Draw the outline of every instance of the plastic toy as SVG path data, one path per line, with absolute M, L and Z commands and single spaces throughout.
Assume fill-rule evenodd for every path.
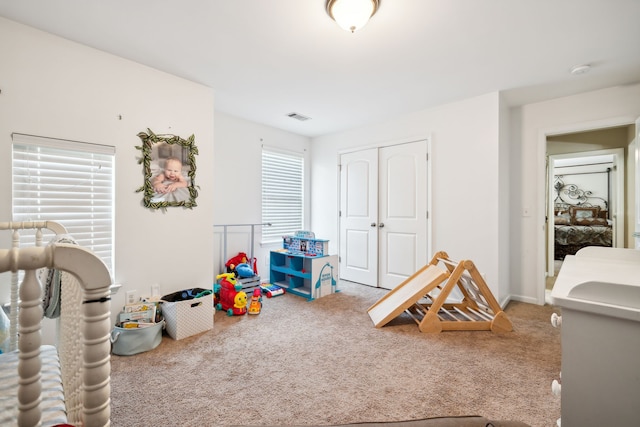
M 238 292 L 241 288 L 241 285 L 237 285 L 236 277 L 234 273 L 230 272 L 228 273 L 222 273 L 216 276 L 216 281 L 217 279 L 220 283 L 223 279 L 226 280 L 233 285 L 238 287 Z
M 240 263 L 242 264 L 238 264 L 235 268 L 235 271 L 238 277 L 245 278 L 252 277 L 254 276 L 254 272 L 252 268 L 246 263 Z
M 247 314 L 247 294 L 242 291 L 236 293 L 234 297 L 234 305 L 232 310 L 234 315 Z
M 227 268 L 227 272 L 230 272 L 235 269 L 235 266 L 242 263 L 246 263 L 248 259 L 247 254 L 243 252 L 239 252 L 237 255 L 229 259 L 225 264 Z
M 262 292 L 266 294 L 267 298 L 270 298 L 275 296 L 282 295 L 286 292 L 285 291 L 282 287 L 272 284 L 264 284 L 260 285 Z
M 218 302 L 216 305 L 216 310 L 225 310 L 228 316 L 243 315 L 247 313 L 247 296 L 245 292 L 241 291 L 242 287 L 235 279 L 235 275 L 232 273 L 224 273 L 217 276 L 219 284 L 214 287 L 214 293 L 217 289 L 219 295 Z
M 251 277 L 258 274 L 257 269 L 257 263 L 255 257 L 250 260 L 245 252 L 241 252 L 235 256 L 229 259 L 225 264 L 226 269 L 228 273 L 233 273 L 237 276 L 244 277 Z M 241 268 L 249 268 L 247 269 L 253 272 L 245 271 L 242 276 L 237 270 L 243 264 L 247 266 Z
M 254 290 L 250 301 L 248 310 L 248 314 L 260 314 L 262 306 L 262 302 L 261 289 L 257 288 L 254 289 Z
M 212 293 L 212 290 L 193 289 L 190 289 L 182 291 L 181 296 L 182 300 L 187 300 L 201 297 Z

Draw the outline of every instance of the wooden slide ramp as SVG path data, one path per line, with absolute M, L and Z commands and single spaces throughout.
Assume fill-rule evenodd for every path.
M 367 311 L 376 327 L 380 328 L 404 312 L 408 313 L 418 325 L 421 332 L 432 333 L 451 330 L 489 330 L 495 332 L 508 332 L 513 330 L 512 324 L 495 299 L 488 286 L 472 261 L 468 260 L 457 262 L 450 260 L 447 254 L 441 251 L 436 253 L 430 263 L 419 270 L 371 306 Z M 460 303 L 445 303 L 455 287 L 464 296 Z

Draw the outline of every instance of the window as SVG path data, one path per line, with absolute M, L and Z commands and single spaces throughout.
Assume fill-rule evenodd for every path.
M 103 260 L 113 274 L 114 195 L 114 161 L 115 147 L 33 136 L 14 133 L 12 151 L 12 213 L 13 221 L 56 221 L 65 226 L 68 232 L 80 245 L 93 251 Z M 45 236 L 45 242 L 52 237 Z
M 304 182 L 304 159 L 302 153 L 279 151 L 262 147 L 262 223 L 271 223 L 271 226 L 262 226 L 262 242 L 274 242 L 281 239 L 283 235 L 291 234 L 298 230 L 303 229 L 304 200 L 303 196 Z

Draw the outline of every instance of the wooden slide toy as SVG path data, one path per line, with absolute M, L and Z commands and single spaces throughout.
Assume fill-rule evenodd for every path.
M 442 331 L 469 330 L 489 330 L 495 332 L 512 332 L 512 324 L 493 296 L 488 286 L 472 261 L 468 260 L 457 262 L 451 261 L 446 252 L 437 252 L 429 264 L 419 270 L 383 297 L 367 310 L 376 328 L 380 328 L 404 312 L 410 315 L 418 325 L 421 332 L 438 333 Z M 459 303 L 445 303 L 454 288 L 458 289 L 463 297 Z

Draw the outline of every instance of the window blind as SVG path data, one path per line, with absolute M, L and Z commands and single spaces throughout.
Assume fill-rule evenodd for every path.
M 68 232 L 80 245 L 93 251 L 103 260 L 113 274 L 114 194 L 114 161 L 115 147 L 19 134 L 13 134 L 12 157 L 12 215 L 14 221 L 56 221 L 65 226 Z
M 262 223 L 271 223 L 271 226 L 262 226 L 262 242 L 272 242 L 281 239 L 283 235 L 291 234 L 298 230 L 303 229 L 304 175 L 304 159 L 302 154 L 272 150 L 263 147 L 262 154 Z

